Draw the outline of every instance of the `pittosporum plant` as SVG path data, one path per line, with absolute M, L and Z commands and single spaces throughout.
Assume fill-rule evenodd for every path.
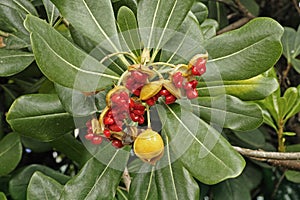
M 19 150 L 17 155 L 22 155 L 20 137 L 42 144 L 46 144 L 70 158 L 73 162 L 71 166 L 79 168 L 72 177 L 66 177 L 50 170 L 35 172 L 27 182 L 28 186 L 26 196 L 30 199 L 200 199 L 199 185 L 216 184 L 227 179 L 239 176 L 245 167 L 245 160 L 221 134 L 223 128 L 239 131 L 253 130 L 261 125 L 263 121 L 262 109 L 253 101 L 263 99 L 279 88 L 276 78 L 267 76 L 266 72 L 277 62 L 282 51 L 280 40 L 283 30 L 277 22 L 269 18 L 256 18 L 239 29 L 215 36 L 215 22 L 207 18 L 206 6 L 200 5 L 204 15 L 195 17 L 191 9 L 194 2 L 190 0 L 181 1 L 167 0 L 139 0 L 134 11 L 124 6 L 114 12 L 111 1 L 105 0 L 92 1 L 68 0 L 60 0 L 42 1 L 48 18 L 40 19 L 35 8 L 28 0 L 4 2 L 0 9 L 10 11 L 17 10 L 18 14 L 2 14 L 9 19 L 13 16 L 16 21 L 7 20 L 5 32 L 10 33 L 5 39 L 6 46 L 0 53 L 10 59 L 1 58 L 1 76 L 10 76 L 36 64 L 45 77 L 41 89 L 35 94 L 28 94 L 20 97 L 14 101 L 7 115 L 7 120 L 14 132 L 7 135 L 1 142 L 18 146 Z M 0 175 L 8 174 L 15 168 L 21 158 L 11 160 L 2 158 L 6 163 L 11 162 L 7 168 L 0 168 Z M 18 199 L 17 194 L 11 193 L 12 198 Z M 14 190 L 14 182 L 12 181 L 10 190 Z M 25 172 L 21 171 L 16 177 Z

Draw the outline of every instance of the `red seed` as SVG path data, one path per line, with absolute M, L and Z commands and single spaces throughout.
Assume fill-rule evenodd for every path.
M 116 148 L 122 148 L 123 146 L 122 141 L 115 139 L 112 141 L 112 146 L 114 146 Z
M 133 99 L 130 99 L 129 107 L 132 108 L 134 107 L 135 103 Z
M 94 144 L 101 144 L 102 142 L 102 137 L 100 136 L 95 136 L 92 140 L 91 142 Z
M 139 115 L 138 124 L 143 124 L 145 120 L 143 115 L 141 115 L 140 117 Z
M 104 120 L 103 120 L 105 125 L 111 125 L 115 123 L 114 119 L 109 117 L 105 117 Z
M 139 96 L 140 96 L 141 90 L 141 88 L 136 87 L 138 88 L 134 90 L 133 93 L 134 95 Z
M 86 127 L 91 127 L 91 120 L 90 120 L 86 122 Z
M 198 91 L 195 89 L 190 90 L 186 91 L 187 98 L 189 99 L 193 99 L 198 97 Z
M 110 125 L 109 128 L 111 131 L 118 132 L 122 131 L 122 127 L 121 129 L 117 124 L 112 124 L 114 125 Z
M 197 80 L 193 80 L 189 82 L 191 85 L 194 90 L 197 86 L 198 82 Z
M 184 86 L 184 88 L 186 91 L 194 89 L 193 88 L 193 84 L 190 82 L 186 82 Z
M 171 104 L 175 102 L 176 101 L 176 97 L 172 95 L 168 95 L 170 96 L 166 96 L 165 100 L 166 104 Z
M 132 112 L 137 115 L 144 115 L 145 111 L 146 110 L 133 110 Z
M 104 134 L 106 138 L 110 138 L 111 135 L 110 130 L 106 129 L 104 129 L 103 134 Z
M 184 77 L 183 77 L 181 72 L 176 72 L 172 77 L 173 81 L 173 85 L 174 83 L 175 87 L 180 88 L 182 87 L 182 82 L 183 84 Z
M 145 83 L 145 82 L 147 79 L 148 75 L 143 73 L 136 70 L 135 70 L 131 72 L 131 74 L 136 82 L 141 83 Z
M 138 122 L 139 118 L 139 116 L 132 112 L 131 114 L 130 112 L 130 116 L 132 120 L 132 121 L 137 122 Z
M 111 101 L 114 103 L 119 103 L 119 102 L 121 99 L 121 97 L 117 94 L 113 94 L 111 97 Z
M 167 89 L 163 89 L 158 93 L 162 96 L 167 96 L 171 94 Z
M 85 135 L 85 139 L 88 140 L 92 140 L 94 138 L 94 134 L 92 133 L 88 133 Z
M 134 105 L 134 109 L 137 110 L 145 110 L 145 106 L 144 106 L 141 104 L 139 103 L 137 103 Z
M 145 102 L 150 106 L 153 106 L 155 104 L 155 100 L 154 102 L 153 98 L 149 98 L 151 99 L 147 99 Z

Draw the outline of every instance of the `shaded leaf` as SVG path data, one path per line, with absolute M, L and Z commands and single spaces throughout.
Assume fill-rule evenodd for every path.
M 210 57 L 209 61 L 207 63 L 207 71 L 203 76 L 210 80 L 214 80 L 216 76 L 216 72 L 220 74 L 223 80 L 239 80 L 251 78 L 266 71 L 276 63 L 280 56 L 282 51 L 280 40 L 283 33 L 283 28 L 274 20 L 267 18 L 256 18 L 239 29 L 225 33 L 213 38 L 205 43 L 205 47 Z
M 158 109 L 160 118 L 163 123 L 163 131 L 170 139 L 170 148 L 180 160 L 192 175 L 200 181 L 207 184 L 214 184 L 231 177 L 235 177 L 239 175 L 245 166 L 245 162 L 241 156 L 237 152 L 233 150 L 230 144 L 212 127 L 207 124 L 197 116 L 193 114 L 191 106 L 188 102 L 181 102 L 180 106 L 177 104 Z
M 38 171 L 54 179 L 60 183 L 60 184 L 64 184 L 71 178 L 67 176 L 46 166 L 34 164 L 25 167 L 21 169 L 15 174 L 13 176 L 10 180 L 9 183 L 9 191 L 13 199 L 17 200 L 21 200 L 26 199 L 26 193 L 29 182 L 33 174 Z
M 288 180 L 295 183 L 300 183 L 300 172 L 298 171 L 287 170 L 285 173 L 285 176 L 287 179 Z
M 263 121 L 263 117 L 260 108 L 257 104 L 246 102 L 244 102 L 237 98 L 229 95 L 224 96 L 210 97 L 199 97 L 197 103 L 191 105 L 194 109 L 195 107 L 195 111 L 200 110 L 200 116 L 204 119 L 209 122 L 215 123 L 225 128 L 229 128 L 235 130 L 243 131 L 250 130 L 256 128 L 261 125 Z
M 34 138 L 38 140 L 45 141 L 50 141 L 55 139 L 60 136 L 61 136 L 74 129 L 74 122 L 72 116 L 65 111 L 64 110 L 56 94 L 34 94 L 32 95 L 26 95 L 22 96 L 15 100 L 7 114 L 7 122 L 11 125 L 12 129 L 24 136 Z
M 42 0 L 46 11 L 48 21 L 50 25 L 54 25 L 55 21 L 59 16 L 59 12 L 58 10 L 53 3 L 49 0 Z
M 163 0 L 165 1 L 158 0 L 154 0 L 150 1 L 146 0 L 139 0 L 138 5 L 137 18 L 140 30 L 141 37 L 142 41 L 147 49 L 154 48 L 155 52 L 153 54 L 153 58 L 157 54 L 159 49 L 162 47 L 164 43 L 168 41 L 174 32 L 182 23 L 193 4 L 192 0 L 181 1 L 173 0 Z
M 1 162 L 0 169 L 0 176 L 6 175 L 15 169 L 20 161 L 22 157 L 22 146 L 19 135 L 16 133 L 8 133 L 0 142 L 0 164 Z
M 251 145 L 249 146 L 256 149 L 263 148 L 265 146 L 266 142 L 266 140 L 262 131 L 258 129 L 254 129 L 256 130 L 242 132 L 238 132 L 234 131 L 235 136 L 240 140 L 243 142 L 244 142 L 249 145 Z
M 13 75 L 22 71 L 27 67 L 33 62 L 34 58 L 33 54 L 28 52 L 13 50 L 0 49 L 0 76 L 9 76 Z
M 31 37 L 33 50 L 38 65 L 41 70 L 50 80 L 66 87 L 73 88 L 86 92 L 98 90 L 104 88 L 108 85 L 111 85 L 113 81 L 117 81 L 119 79 L 117 74 L 107 68 L 95 59 L 76 47 L 47 23 L 40 19 L 29 15 L 25 21 L 25 25 L 31 33 Z M 68 74 L 68 78 L 66 78 L 66 74 Z
M 27 199 L 48 199 L 55 200 L 60 198 L 60 194 L 62 190 L 63 186 L 61 185 L 56 181 L 50 177 L 45 175 L 44 174 L 39 172 L 35 172 L 31 178 L 31 179 L 28 186 L 27 193 Z
M 6 195 L 2 192 L 0 192 L 0 200 L 7 200 Z
M 203 23 L 202 22 L 200 26 L 203 33 L 205 39 L 209 39 L 215 36 L 216 36 L 217 30 L 219 26 L 218 22 L 213 19 L 205 19 Z
M 101 147 L 95 156 L 95 158 L 91 158 L 84 166 L 79 173 L 68 182 L 65 186 L 61 198 L 66 199 L 100 199 L 111 199 L 115 196 L 117 187 L 119 183 L 121 176 L 127 162 L 129 152 L 116 149 L 109 143 L 105 142 L 101 144 Z
M 216 96 L 226 94 L 230 95 L 235 96 L 243 100 L 258 100 L 263 99 L 273 93 L 279 86 L 277 79 L 268 77 L 264 77 L 263 75 L 259 75 L 250 79 L 235 81 L 224 81 L 220 80 L 220 81 L 216 80 L 216 81 L 205 80 L 205 82 L 200 81 L 197 87 L 198 93 L 199 91 L 199 96 Z
M 195 2 L 192 7 L 191 10 L 193 12 L 197 19 L 200 24 L 206 19 L 208 15 L 208 10 L 204 3 L 199 2 Z
M 79 31 L 84 35 L 93 41 L 97 44 L 101 44 L 101 46 L 112 52 L 118 52 L 120 47 L 116 36 L 117 32 L 114 15 L 112 7 L 110 0 L 91 1 L 73 0 L 52 0 L 63 16 Z M 103 41 L 105 41 L 105 45 L 102 45 Z

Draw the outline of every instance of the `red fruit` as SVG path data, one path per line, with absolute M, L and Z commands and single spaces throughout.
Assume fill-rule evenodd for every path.
M 163 89 L 158 93 L 162 96 L 167 96 L 171 94 L 167 89 Z
M 94 134 L 92 133 L 88 133 L 85 135 L 85 139 L 88 140 L 92 140 L 94 138 Z
M 105 117 L 103 121 L 105 125 L 111 125 L 115 123 L 114 119 L 109 117 Z
M 175 87 L 180 88 L 182 87 L 182 82 L 183 84 L 184 77 L 183 77 L 181 72 L 177 72 L 172 76 L 173 80 L 173 85 L 174 83 Z
M 135 122 L 138 122 L 139 118 L 139 116 L 134 113 L 130 113 L 130 115 L 131 119 Z
M 134 90 L 133 93 L 134 95 L 139 96 L 140 96 L 141 90 L 142 89 L 137 88 L 139 89 Z
M 122 127 L 121 129 L 117 124 L 112 124 L 114 125 L 110 125 L 109 128 L 111 131 L 118 132 L 122 131 Z
M 144 112 L 146 111 L 142 110 L 133 110 L 132 112 L 137 115 L 144 115 Z
M 129 94 L 128 96 L 127 92 L 123 91 L 119 93 L 119 95 L 122 100 L 129 101 Z
M 114 146 L 116 148 L 122 148 L 123 146 L 122 141 L 115 139 L 112 141 L 112 146 Z
M 166 104 L 171 104 L 175 102 L 176 101 L 176 97 L 172 95 L 168 95 L 170 96 L 166 96 L 165 99 Z
M 129 107 L 132 108 L 135 106 L 135 103 L 133 99 L 130 99 Z
M 138 103 L 134 105 L 134 109 L 137 110 L 145 110 L 145 106 L 141 105 L 143 104 Z
M 111 97 L 111 101 L 114 103 L 119 103 L 119 102 L 121 99 L 121 97 L 117 94 L 113 94 Z
M 126 81 L 125 87 L 129 89 L 129 90 L 133 90 L 134 89 L 135 81 L 134 79 L 130 77 L 130 79 L 129 77 Z
M 138 124 L 143 124 L 145 120 L 143 115 L 141 115 L 140 117 L 139 115 Z
M 103 134 L 104 134 L 106 138 L 110 138 L 111 135 L 110 130 L 106 129 L 104 129 Z
M 154 99 L 152 98 L 150 98 L 145 101 L 149 106 L 153 106 L 155 103 Z
M 190 82 L 186 82 L 184 86 L 184 88 L 187 92 L 187 90 L 192 90 L 193 88 L 193 84 Z
M 194 90 L 197 86 L 198 82 L 197 80 L 193 80 L 189 82 L 191 85 Z
M 191 89 L 193 90 L 187 90 L 186 93 L 188 99 L 193 99 L 198 97 L 198 91 L 195 89 Z
M 199 58 L 193 66 L 192 69 L 192 74 L 196 76 L 199 76 L 205 73 L 206 71 L 206 60 L 202 58 Z
M 106 117 L 112 117 L 113 115 L 112 110 L 109 110 L 106 115 Z
M 101 144 L 102 142 L 102 137 L 100 136 L 97 136 L 93 137 L 94 138 L 90 141 L 94 144 Z
M 148 75 L 143 73 L 136 70 L 135 70 L 131 72 L 131 74 L 135 81 L 139 83 L 145 83 L 148 77 Z

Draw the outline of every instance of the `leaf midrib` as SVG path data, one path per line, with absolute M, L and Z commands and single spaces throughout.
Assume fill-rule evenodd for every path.
M 14 145 L 9 146 L 9 148 L 5 149 L 6 150 L 0 153 L 0 158 L 6 153 L 11 150 L 15 148 L 16 145 L 17 147 L 19 140 L 14 140 L 16 141 L 12 144 Z
M 66 112 L 61 112 L 63 113 L 52 113 L 39 115 L 31 116 L 26 116 L 18 118 L 8 118 L 9 121 L 17 121 L 22 120 L 33 119 L 49 117 L 65 116 L 71 116 L 70 114 Z

